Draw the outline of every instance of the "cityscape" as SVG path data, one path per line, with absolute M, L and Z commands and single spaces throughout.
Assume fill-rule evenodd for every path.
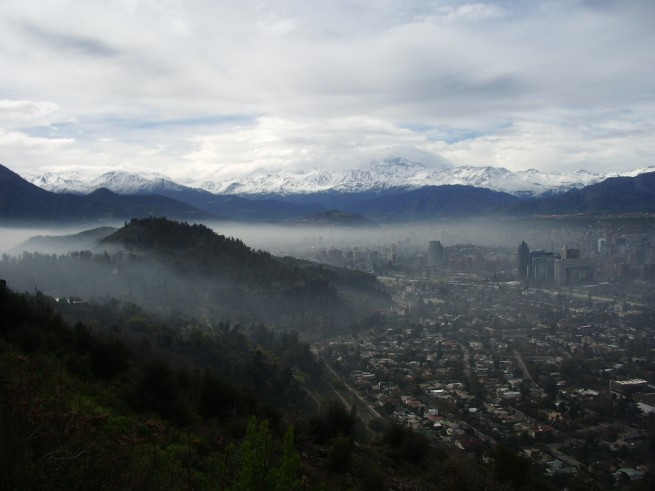
M 633 230 L 625 220 L 621 228 L 550 229 L 547 233 L 531 233 L 531 240 L 538 244 L 558 241 L 563 245 L 557 250 L 534 250 L 522 239 L 515 249 L 466 245 L 442 245 L 453 239 L 430 240 L 425 248 L 412 235 L 391 244 L 365 247 L 309 247 L 304 254 L 319 262 L 376 272 L 392 295 L 396 308 L 380 313 L 375 326 L 316 343 L 318 354 L 362 398 L 359 413 L 371 421 L 384 416 L 428 437 L 436 445 L 473 453 L 483 460 L 495 444 L 510 442 L 545 475 L 565 485 L 573 475 L 603 489 L 641 480 L 651 467 L 655 408 L 655 386 L 651 383 L 655 345 L 655 235 L 648 229 Z M 322 238 L 305 240 L 306 246 L 322 242 Z

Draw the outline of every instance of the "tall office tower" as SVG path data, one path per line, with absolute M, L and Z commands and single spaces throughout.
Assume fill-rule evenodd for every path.
M 529 277 L 530 255 L 530 250 L 528 246 L 525 241 L 522 241 L 518 248 L 517 255 L 517 269 L 519 278 L 525 278 Z
M 570 248 L 569 249 L 567 245 L 564 245 L 561 252 L 561 259 L 567 260 L 572 259 L 579 259 L 580 257 L 580 249 L 574 249 Z
M 443 268 L 443 247 L 440 241 L 430 241 L 428 249 L 428 267 L 431 269 L 439 269 Z

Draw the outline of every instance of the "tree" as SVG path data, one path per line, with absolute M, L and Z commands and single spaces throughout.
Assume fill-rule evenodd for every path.
M 300 489 L 300 482 L 297 478 L 297 473 L 300 460 L 293 444 L 294 433 L 292 425 L 287 431 L 284 436 L 281 461 L 277 466 L 272 465 L 272 458 L 273 440 L 266 420 L 258 421 L 256 417 L 250 417 L 246 435 L 238 450 L 238 467 L 235 479 L 228 488 L 233 491 L 249 491 L 253 490 L 272 491 L 291 491 Z

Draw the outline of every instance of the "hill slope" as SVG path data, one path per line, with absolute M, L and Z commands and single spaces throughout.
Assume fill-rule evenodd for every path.
M 35 283 L 46 293 L 58 297 L 70 296 L 105 299 L 112 297 L 142 305 L 150 311 L 167 314 L 175 312 L 217 320 L 226 320 L 248 324 L 255 322 L 267 322 L 313 334 L 323 333 L 350 323 L 388 305 L 389 299 L 381 286 L 371 274 L 323 266 L 290 258 L 277 258 L 266 252 L 254 251 L 239 240 L 219 235 L 204 226 L 150 218 L 135 219 L 100 242 L 94 249 L 57 257 L 29 253 L 14 261 L 3 261 L 0 265 L 0 273 L 20 289 L 32 290 Z

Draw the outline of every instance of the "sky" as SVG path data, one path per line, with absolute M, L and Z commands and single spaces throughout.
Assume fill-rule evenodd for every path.
M 435 167 L 470 165 L 561 172 L 583 169 L 592 172 L 626 171 L 655 164 L 655 2 L 651 0 L 502 0 L 474 3 L 446 0 L 238 0 L 0 0 L 0 163 L 22 175 L 72 170 L 94 174 L 112 170 L 162 173 L 181 182 L 203 179 L 232 179 L 255 173 L 315 168 L 340 170 L 362 168 L 382 159 L 400 157 Z

